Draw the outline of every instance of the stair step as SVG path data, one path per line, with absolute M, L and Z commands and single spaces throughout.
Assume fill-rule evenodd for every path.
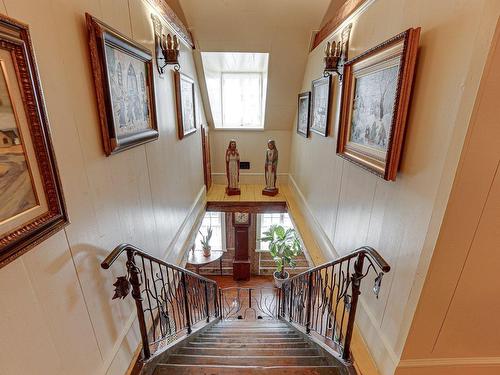
M 257 364 L 260 366 L 307 366 L 326 365 L 327 363 L 325 358 L 321 356 L 247 356 L 241 356 L 225 355 L 221 356 L 205 355 L 172 354 L 168 358 L 168 364 L 190 364 L 195 363 L 199 365 L 229 365 L 250 366 L 254 366 Z
M 196 365 L 162 364 L 157 366 L 154 375 L 232 375 L 236 374 L 241 375 L 253 375 L 257 374 L 276 375 L 339 375 L 344 374 L 340 368 L 333 366 L 285 366 L 263 367 L 224 366 L 220 367 Z
M 247 349 L 257 348 L 261 348 L 263 347 L 262 343 L 256 343 L 242 342 L 236 343 L 216 341 L 210 341 L 200 342 L 190 341 L 185 347 L 207 347 L 228 349 L 249 348 Z M 300 342 L 296 342 L 290 343 L 291 342 L 279 343 L 273 343 L 272 347 L 276 349 L 287 348 L 291 349 L 296 348 L 309 348 L 310 344 L 304 340 Z
M 240 336 L 232 338 L 224 337 L 217 338 L 209 337 L 210 338 L 202 337 L 198 337 L 192 342 L 212 342 L 214 341 L 230 343 L 266 343 L 270 344 L 281 343 L 291 343 L 300 342 L 304 340 L 298 337 L 288 338 L 270 338 L 248 337 Z
M 237 348 L 231 347 L 231 349 L 225 348 L 201 347 L 183 347 L 178 350 L 177 354 L 224 356 L 228 354 L 239 356 L 243 355 L 254 356 L 318 356 L 319 353 L 317 349 L 311 348 L 283 348 L 279 349 L 275 348 L 268 349 L 260 347 L 261 348 Z
M 216 339 L 221 338 L 252 337 L 259 338 L 292 338 L 292 337 L 296 338 L 301 337 L 295 332 L 274 332 L 276 333 L 270 332 L 250 332 L 246 333 L 238 332 L 206 332 L 208 333 L 203 333 L 200 337 L 212 338 Z

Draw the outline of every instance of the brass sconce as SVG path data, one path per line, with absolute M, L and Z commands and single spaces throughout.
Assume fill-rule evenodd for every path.
M 335 73 L 339 76 L 339 80 L 341 83 L 343 76 L 343 67 L 345 63 L 348 59 L 348 53 L 350 33 L 352 28 L 352 24 L 348 24 L 341 32 L 341 40 L 337 42 L 336 41 L 328 42 L 325 49 L 325 61 L 324 76 L 327 76 L 331 74 Z
M 180 48 L 179 38 L 174 33 L 173 38 L 170 33 L 164 34 L 162 24 L 159 18 L 155 15 L 151 15 L 153 22 L 155 37 L 155 48 L 156 64 L 159 74 L 162 75 L 165 71 L 165 67 L 168 65 L 174 65 L 174 69 L 179 72 L 180 66 L 178 59 Z

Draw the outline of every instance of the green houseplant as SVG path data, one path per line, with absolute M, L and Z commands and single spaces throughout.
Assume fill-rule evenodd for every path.
M 213 232 L 212 228 L 210 226 L 207 230 L 207 234 L 205 236 L 199 229 L 199 232 L 201 236 L 202 237 L 200 241 L 202 246 L 203 254 L 205 257 L 209 257 L 211 253 L 210 240 L 212 236 Z
M 295 258 L 302 253 L 302 247 L 296 232 L 295 229 L 291 228 L 285 230 L 282 225 L 272 225 L 269 230 L 263 233 L 263 237 L 259 240 L 263 242 L 269 242 L 269 251 L 276 264 L 276 270 L 274 273 L 275 283 L 277 287 L 281 287 L 282 283 L 289 278 L 289 273 L 285 271 L 285 267 L 295 268 L 296 264 Z

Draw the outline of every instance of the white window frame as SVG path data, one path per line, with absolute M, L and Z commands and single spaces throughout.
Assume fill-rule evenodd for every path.
M 264 89 L 263 85 L 264 77 L 264 73 L 256 71 L 242 72 L 238 72 L 222 71 L 220 77 L 220 94 L 221 116 L 221 122 L 222 126 L 216 129 L 264 129 L 264 110 L 263 106 L 264 94 Z M 239 125 L 241 126 L 233 125 L 226 126 L 224 122 L 224 81 L 224 76 L 229 76 L 229 75 L 233 76 L 242 75 L 254 75 L 259 77 L 259 98 L 260 124 L 251 124 L 247 125 L 241 124 Z
M 221 249 L 213 249 L 216 250 L 221 250 L 225 252 L 227 251 L 226 242 L 226 220 L 225 213 L 223 212 L 216 212 L 216 214 L 218 214 L 221 225 Z M 195 250 L 201 250 L 196 248 L 198 245 L 199 235 L 200 237 L 199 230 L 200 230 L 202 225 L 205 218 L 206 217 L 204 216 L 201 222 L 196 235 L 195 237 L 194 246 Z M 205 212 L 205 216 L 208 213 L 213 214 L 215 213 L 213 212 Z
M 257 236 L 256 245 L 256 252 L 269 252 L 269 250 L 261 248 L 261 241 L 259 241 L 260 235 L 261 237 L 262 220 L 262 216 L 267 214 L 265 213 L 261 214 L 257 214 L 256 225 L 256 238 Z M 283 212 L 278 213 L 281 215 L 288 215 L 291 223 L 291 228 L 295 228 L 294 224 L 291 217 L 289 213 Z M 271 214 L 279 214 L 277 213 L 268 213 Z

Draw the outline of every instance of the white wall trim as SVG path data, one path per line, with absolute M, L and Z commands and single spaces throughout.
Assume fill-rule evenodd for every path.
M 173 238 L 162 257 L 162 259 L 178 264 L 181 262 L 185 251 L 189 244 L 193 235 L 193 229 L 204 213 L 206 204 L 206 187 L 203 185 L 190 208 L 186 217 L 180 226 L 176 234 Z
M 102 374 L 107 374 L 109 370 L 112 366 L 119 351 L 122 344 L 129 332 L 132 328 L 134 322 L 137 318 L 134 306 L 134 313 L 131 314 L 128 319 L 123 330 L 122 330 L 117 338 L 114 343 L 113 348 L 110 355 L 104 360 Z M 139 344 L 142 345 L 142 342 Z
M 464 358 L 444 358 L 422 359 L 409 359 L 400 361 L 399 367 L 403 368 L 422 367 L 432 367 L 455 366 L 483 366 L 487 365 L 492 366 L 500 366 L 500 357 L 466 357 Z
M 334 259 L 339 257 L 339 255 L 323 228 L 316 218 L 311 209 L 306 199 L 292 175 L 290 174 L 288 178 L 290 190 L 294 193 L 297 199 L 296 200 L 309 225 L 310 228 L 313 233 L 318 244 L 326 259 Z

